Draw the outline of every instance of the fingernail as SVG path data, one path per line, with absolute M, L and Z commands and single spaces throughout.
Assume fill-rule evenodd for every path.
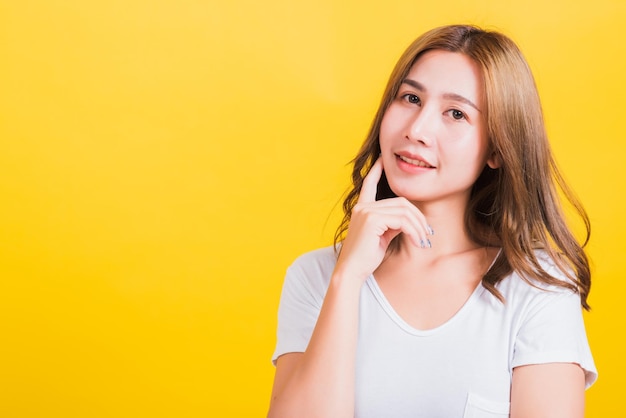
M 425 242 L 422 238 L 420 241 L 420 246 L 421 248 L 425 248 L 426 244 L 425 246 Z
M 428 227 L 430 235 L 434 235 L 434 231 L 430 225 L 428 225 Z
M 432 245 L 429 239 L 427 239 L 427 242 L 428 248 L 432 248 Z

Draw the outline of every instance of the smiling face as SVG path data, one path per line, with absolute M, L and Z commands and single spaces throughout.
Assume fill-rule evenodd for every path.
M 464 54 L 438 50 L 432 50 L 423 54 L 413 65 L 400 87 L 396 96 L 387 109 L 382 120 L 379 137 L 384 168 L 391 191 L 416 203 L 446 200 L 454 200 L 464 205 L 469 198 L 471 187 L 487 163 L 494 169 L 497 163 L 489 155 L 489 146 L 484 112 L 483 79 L 477 64 Z

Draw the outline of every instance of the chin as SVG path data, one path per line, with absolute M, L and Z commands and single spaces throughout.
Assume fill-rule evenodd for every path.
M 420 201 L 424 198 L 423 194 L 418 193 L 413 187 L 398 187 L 397 185 L 393 185 L 389 184 L 388 191 L 389 197 L 401 197 L 405 198 L 410 201 Z

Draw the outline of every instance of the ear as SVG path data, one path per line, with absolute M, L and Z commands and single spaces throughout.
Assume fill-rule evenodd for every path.
M 495 152 L 497 151 L 491 151 L 486 162 L 487 166 L 491 168 L 492 169 L 496 169 L 500 167 L 501 165 L 501 160 L 500 156 Z

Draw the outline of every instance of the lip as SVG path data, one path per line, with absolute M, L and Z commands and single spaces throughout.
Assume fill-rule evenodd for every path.
M 407 151 L 400 151 L 395 153 L 395 156 L 398 163 L 407 168 L 415 169 L 428 170 L 436 168 L 436 166 L 430 162 L 424 157 L 418 154 L 414 154 Z M 411 162 L 405 161 L 405 159 L 418 161 L 422 164 L 424 164 L 427 166 L 412 164 Z

